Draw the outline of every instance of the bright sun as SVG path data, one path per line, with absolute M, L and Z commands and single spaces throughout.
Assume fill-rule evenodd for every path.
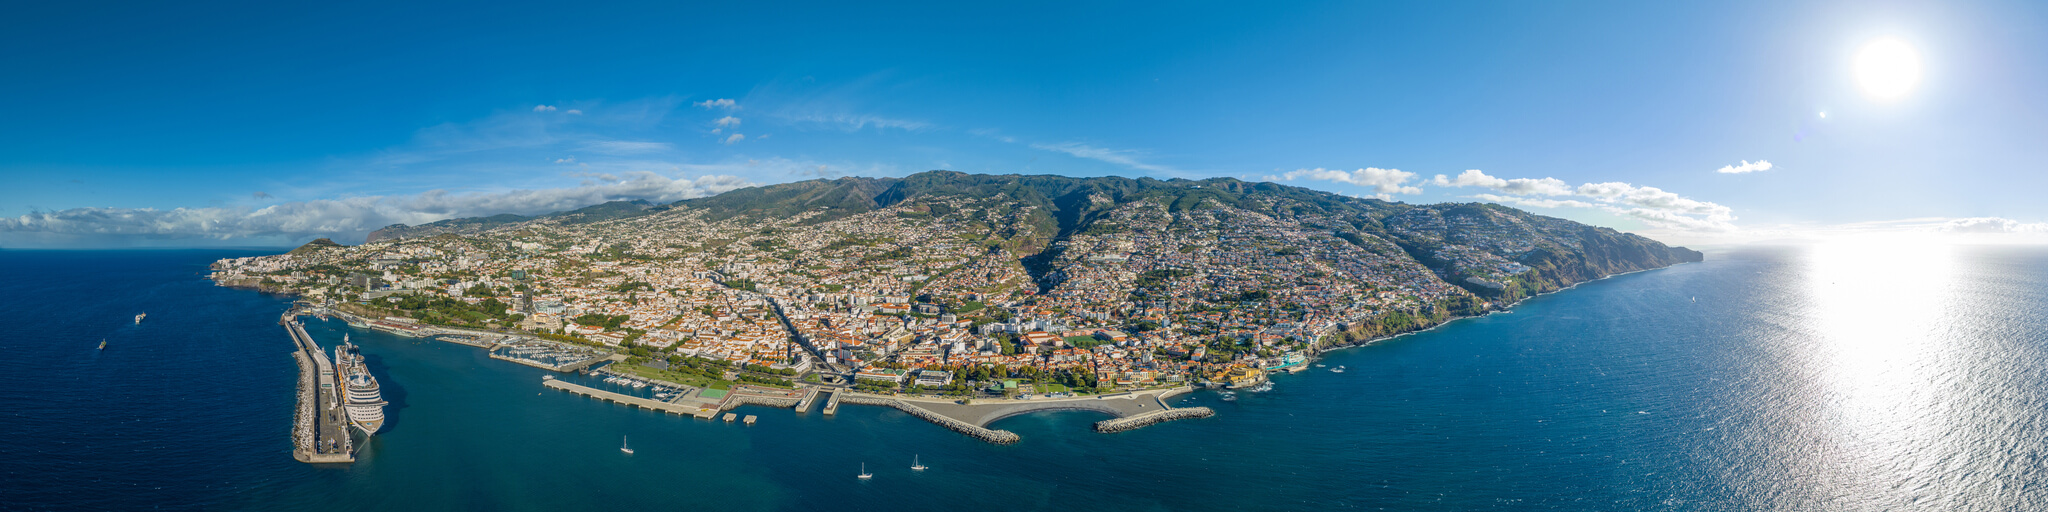
M 1855 70 L 1859 84 L 1872 97 L 1881 100 L 1889 100 L 1902 96 L 1913 88 L 1921 78 L 1921 64 L 1919 56 L 1912 48 L 1899 40 L 1887 38 L 1868 43 L 1860 50 L 1855 59 Z

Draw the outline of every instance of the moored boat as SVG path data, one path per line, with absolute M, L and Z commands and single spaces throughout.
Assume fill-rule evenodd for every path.
M 368 435 L 374 435 L 380 430 L 385 418 L 382 408 L 388 403 L 381 398 L 381 389 L 375 378 L 368 371 L 356 346 L 348 342 L 345 334 L 343 345 L 335 350 L 336 371 L 344 379 L 343 394 L 343 407 L 350 424 Z

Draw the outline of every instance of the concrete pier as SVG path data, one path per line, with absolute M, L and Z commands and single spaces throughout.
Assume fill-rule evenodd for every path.
M 758 418 L 754 415 L 746 415 L 742 421 L 745 425 L 750 426 L 754 425 Z
M 795 407 L 795 413 L 802 414 L 808 413 L 820 392 L 817 388 L 809 388 L 805 393 Z
M 564 382 L 560 380 L 547 380 L 543 383 L 545 387 L 639 408 L 680 415 L 699 416 L 698 408 L 616 393 Z
M 300 368 L 298 387 L 299 404 L 295 414 L 294 435 L 294 459 L 309 463 L 353 463 L 353 442 L 341 407 L 340 394 L 332 364 L 326 355 L 297 321 L 297 310 L 284 313 L 280 320 L 296 345 L 295 356 Z
M 1148 390 L 1090 397 L 1025 400 L 976 400 L 968 405 L 950 400 L 835 392 L 826 412 L 831 413 L 843 394 L 847 403 L 890 406 L 946 427 L 992 443 L 1005 444 L 1016 442 L 1018 437 L 1011 432 L 986 428 L 989 424 L 1011 416 L 1049 410 L 1085 410 L 1101 412 L 1114 417 L 1095 424 L 1095 431 L 1106 433 L 1122 432 L 1171 420 L 1214 416 L 1214 411 L 1204 407 L 1177 409 L 1167 405 L 1164 398 L 1189 391 L 1188 387 Z
M 831 391 L 831 396 L 828 400 L 823 409 L 824 415 L 835 415 L 842 395 L 846 392 L 842 390 Z
M 727 413 L 722 416 L 724 422 L 731 423 L 735 421 L 738 416 L 734 413 Z

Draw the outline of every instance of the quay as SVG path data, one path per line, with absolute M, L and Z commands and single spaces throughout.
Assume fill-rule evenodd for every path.
M 340 409 L 339 391 L 336 387 L 337 381 L 332 363 L 297 320 L 298 312 L 292 309 L 281 316 L 280 323 L 293 339 L 295 347 L 294 358 L 300 370 L 293 433 L 294 459 L 308 463 L 352 463 L 354 459 L 352 438 Z
M 843 390 L 836 390 L 831 392 L 831 396 L 822 410 L 825 415 L 836 415 L 836 411 L 840 402 L 841 396 L 846 392 Z
M 708 414 L 716 414 L 716 408 L 706 415 L 701 408 L 659 401 L 651 399 L 631 396 L 564 382 L 560 380 L 545 380 L 544 387 L 620 404 L 656 411 L 673 414 L 708 418 Z
M 795 413 L 802 414 L 808 413 L 820 392 L 817 388 L 808 388 L 795 407 Z

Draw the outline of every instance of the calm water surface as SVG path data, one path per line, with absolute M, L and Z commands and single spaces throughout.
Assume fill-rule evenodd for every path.
M 542 390 L 540 370 L 490 359 L 479 349 L 312 323 L 309 330 L 327 344 L 352 331 L 392 403 L 386 428 L 350 467 L 315 467 L 292 461 L 288 437 L 296 373 L 288 337 L 273 323 L 285 299 L 210 286 L 201 275 L 211 260 L 270 251 L 0 251 L 0 509 L 618 510 L 689 507 L 719 510 L 1343 509 L 1398 510 L 2048 510 L 2048 252 L 2039 249 L 1818 247 L 1711 253 L 1708 262 L 1612 278 L 1526 302 L 1515 310 L 1339 353 L 1323 362 L 1350 370 L 1278 376 L 1278 390 L 1226 403 L 1200 392 L 1178 400 L 1217 408 L 1218 416 L 1105 436 L 1088 431 L 1098 412 L 1049 412 L 1006 419 L 993 426 L 1020 433 L 1021 444 L 992 447 L 889 409 L 847 405 L 837 417 L 751 407 L 739 412 L 762 416 L 756 427 L 687 420 Z M 907 470 L 913 453 L 933 469 L 920 474 Z M 628 434 L 638 454 L 626 457 L 615 448 Z M 864 461 L 875 479 L 852 478 Z

